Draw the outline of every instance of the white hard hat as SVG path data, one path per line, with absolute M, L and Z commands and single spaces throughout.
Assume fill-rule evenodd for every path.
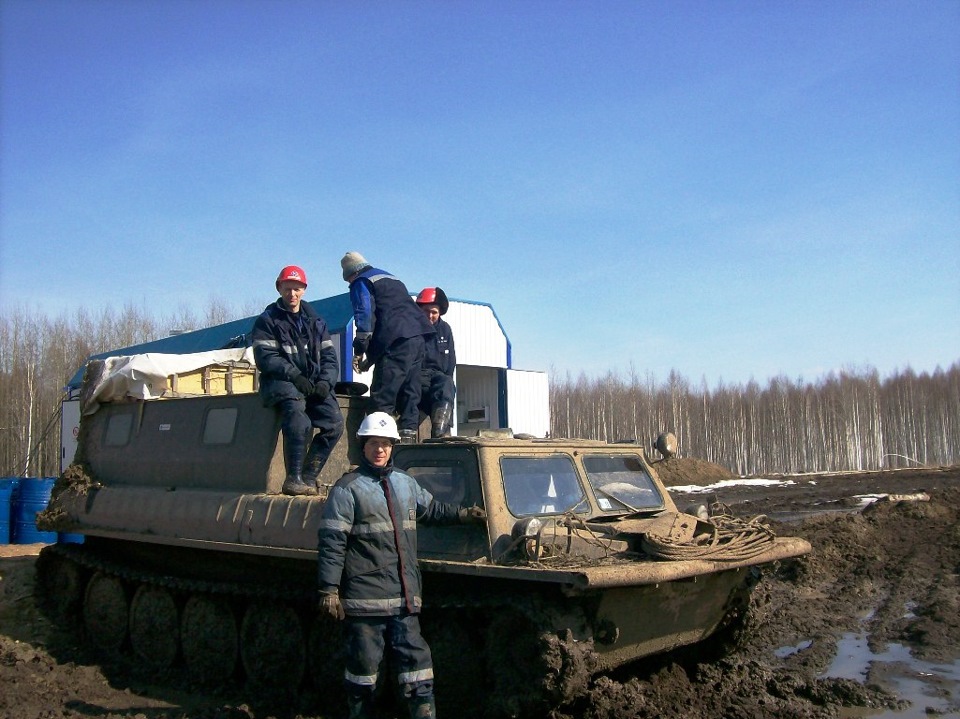
M 397 442 L 401 441 L 399 435 L 396 423 L 393 417 L 387 413 L 383 412 L 373 412 L 364 418 L 357 432 L 357 438 L 370 437 L 382 437 L 391 439 Z

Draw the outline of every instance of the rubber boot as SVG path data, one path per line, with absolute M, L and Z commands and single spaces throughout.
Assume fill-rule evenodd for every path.
M 373 691 L 365 691 L 361 693 L 348 691 L 347 696 L 348 719 L 376 719 L 374 696 Z
M 446 402 L 441 402 L 434 407 L 431 416 L 431 437 L 436 438 L 450 436 L 452 413 L 452 407 L 450 403 Z
M 435 719 L 436 715 L 435 703 L 432 695 L 428 697 L 414 697 L 407 700 L 410 719 Z
M 317 487 L 318 478 L 330 454 L 330 449 L 322 436 L 318 434 L 313 439 L 307 452 L 303 465 L 303 470 L 302 477 L 304 484 L 310 487 Z
M 317 496 L 318 492 L 315 486 L 311 486 L 304 482 L 301 475 L 288 474 L 282 486 L 282 490 L 283 494 L 293 496 Z
M 285 442 L 285 461 L 287 473 L 282 489 L 283 494 L 294 496 L 317 496 L 317 491 L 315 486 L 305 484 L 301 476 L 305 445 L 305 437 L 288 438 Z
M 417 444 L 417 431 L 412 429 L 403 429 L 399 431 L 400 439 L 401 437 L 400 444 Z

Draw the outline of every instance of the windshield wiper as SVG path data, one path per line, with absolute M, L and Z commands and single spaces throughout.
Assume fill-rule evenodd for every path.
M 620 498 L 600 488 L 595 486 L 594 490 L 599 493 L 622 504 L 625 507 L 632 513 L 641 513 L 642 511 L 632 506 L 628 503 Z

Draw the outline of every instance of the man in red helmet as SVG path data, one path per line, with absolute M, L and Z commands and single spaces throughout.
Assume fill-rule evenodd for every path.
M 441 318 L 449 310 L 449 301 L 443 290 L 438 287 L 426 287 L 417 295 L 416 302 L 436 331 L 436 336 L 426 338 L 425 354 L 421 369 L 421 391 L 420 410 L 431 418 L 431 436 L 435 438 L 450 435 L 453 416 L 453 406 L 456 390 L 453 377 L 456 364 L 456 359 L 453 334 L 449 324 Z
M 260 394 L 266 406 L 275 406 L 281 414 L 286 476 L 282 489 L 284 494 L 299 496 L 315 496 L 317 478 L 343 431 L 343 417 L 333 392 L 339 373 L 338 359 L 325 320 L 302 298 L 307 286 L 306 274 L 300 266 L 290 265 L 281 270 L 275 284 L 281 298 L 266 307 L 254 324 L 252 339 L 255 361 L 260 373 Z M 318 431 L 310 442 L 315 427 Z

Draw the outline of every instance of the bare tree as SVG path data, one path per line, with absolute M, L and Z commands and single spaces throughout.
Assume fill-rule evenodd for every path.
M 70 317 L 65 315 L 51 319 L 21 306 L 0 314 L 0 471 L 9 476 L 53 476 L 59 471 L 60 457 L 59 417 L 65 387 L 91 355 L 135 345 L 163 337 L 169 324 L 159 322 L 142 308 L 129 304 L 119 310 L 108 306 L 93 314 L 81 307 Z M 215 325 L 230 314 L 223 302 L 212 302 L 207 318 Z
M 610 440 L 632 437 L 649 440 L 665 429 L 676 433 L 681 453 L 707 459 L 741 474 L 889 468 L 914 464 L 956 464 L 960 445 L 960 362 L 945 370 L 918 375 L 908 368 L 883 381 L 874 368 L 851 369 L 829 374 L 814 383 L 777 376 L 764 388 L 752 380 L 745 385 L 719 385 L 712 391 L 704 381 L 695 389 L 675 371 L 661 384 L 649 375 L 641 382 L 633 368 L 627 381 L 611 371 L 599 379 L 550 376 L 551 434 Z

